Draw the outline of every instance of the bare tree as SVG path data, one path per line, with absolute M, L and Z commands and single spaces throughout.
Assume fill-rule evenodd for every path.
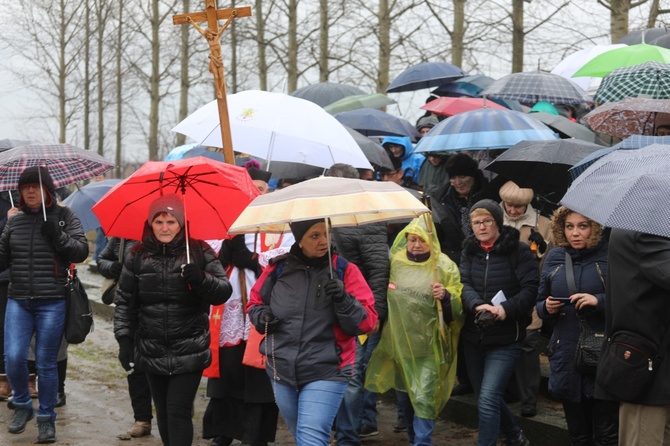
M 636 1 L 628 0 L 597 0 L 598 4 L 602 5 L 610 11 L 610 31 L 612 44 L 616 42 L 628 33 L 629 25 L 629 16 L 630 10 L 641 5 L 646 3 L 649 0 L 640 0 Z
M 652 2 L 647 22 L 647 28 L 652 28 L 656 26 L 657 22 L 659 16 L 665 14 L 670 14 L 670 8 L 661 9 L 660 4 L 660 0 L 652 0 Z

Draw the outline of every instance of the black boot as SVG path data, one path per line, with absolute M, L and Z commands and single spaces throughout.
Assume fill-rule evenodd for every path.
M 19 434 L 24 432 L 27 422 L 34 418 L 35 413 L 33 407 L 31 402 L 29 407 L 17 407 L 11 422 L 9 423 L 8 428 L 8 433 Z
M 49 443 L 54 443 L 56 440 L 55 423 L 50 415 L 37 415 L 38 437 L 37 442 L 38 444 Z

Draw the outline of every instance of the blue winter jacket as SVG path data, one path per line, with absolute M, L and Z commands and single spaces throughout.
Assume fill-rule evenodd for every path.
M 553 332 L 547 348 L 547 353 L 550 365 L 549 388 L 550 394 L 558 398 L 574 402 L 580 402 L 582 393 L 588 397 L 592 397 L 595 389 L 595 375 L 578 371 L 575 365 L 575 356 L 580 330 L 578 317 L 574 305 L 568 304 L 563 306 L 558 314 L 549 314 L 544 303 L 548 296 L 569 297 L 565 265 L 565 251 L 572 257 L 574 276 L 577 292 L 591 294 L 598 298 L 598 305 L 580 311 L 588 316 L 589 324 L 596 330 L 605 331 L 605 286 L 607 267 L 608 246 L 606 240 L 602 239 L 595 247 L 576 250 L 570 247 L 556 247 L 547 254 L 542 270 L 536 306 L 540 318 L 555 321 Z
M 382 140 L 382 147 L 387 143 L 397 144 L 405 147 L 405 151 L 402 160 L 402 168 L 404 172 L 403 178 L 411 177 L 411 182 L 418 183 L 421 166 L 425 160 L 425 155 L 418 153 L 413 153 L 414 147 L 411 141 L 410 137 L 388 136 Z

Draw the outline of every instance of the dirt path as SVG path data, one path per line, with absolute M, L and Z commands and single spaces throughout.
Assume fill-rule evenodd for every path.
M 154 422 L 152 436 L 126 441 L 116 438 L 129 428 L 133 421 L 124 372 L 116 358 L 118 347 L 113 337 L 111 321 L 97 316 L 95 330 L 83 344 L 70 346 L 66 385 L 67 405 L 57 409 L 57 445 L 123 446 L 134 445 L 157 446 L 162 445 Z M 380 400 L 378 421 L 380 434 L 365 441 L 364 445 L 375 446 L 386 445 L 393 446 L 408 445 L 406 433 L 392 433 L 392 426 L 395 420 L 395 404 Z M 17 435 L 7 433 L 6 427 L 13 413 L 4 403 L 0 405 L 0 446 L 25 446 L 34 444 L 37 436 L 35 421 L 30 421 L 24 433 Z M 434 444 L 461 446 L 475 444 L 475 434 L 473 430 L 439 420 L 434 435 Z M 193 445 L 206 446 L 211 442 L 201 438 L 202 428 L 202 417 L 207 404 L 205 393 L 205 382 L 204 378 L 195 400 L 195 412 L 194 419 L 195 437 Z M 294 445 L 292 438 L 281 420 L 275 445 L 282 446 Z

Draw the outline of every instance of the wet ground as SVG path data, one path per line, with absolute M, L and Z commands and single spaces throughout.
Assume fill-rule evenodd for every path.
M 80 267 L 80 276 L 88 291 L 96 312 L 95 329 L 83 344 L 70 346 L 66 385 L 67 405 L 57 409 L 58 416 L 56 425 L 58 445 L 123 446 L 133 445 L 157 446 L 162 444 L 154 423 L 152 436 L 127 440 L 118 439 L 133 424 L 132 413 L 126 385 L 125 373 L 117 359 L 118 348 L 112 332 L 112 324 L 109 316 L 111 308 L 99 303 L 99 285 L 102 281 L 100 276 Z M 386 398 L 379 402 L 379 435 L 366 439 L 363 444 L 373 446 L 387 445 L 391 446 L 408 445 L 406 433 L 393 433 L 392 428 L 396 418 L 395 405 L 391 399 Z M 476 444 L 476 430 L 438 419 L 434 435 L 434 444 L 459 446 Z M 29 422 L 25 432 L 16 435 L 7 433 L 6 427 L 13 413 L 3 402 L 0 406 L 0 446 L 25 446 L 34 444 L 37 437 L 37 428 L 34 420 Z M 195 400 L 195 411 L 193 419 L 195 434 L 193 445 L 208 446 L 211 441 L 202 439 L 202 417 L 207 404 L 205 393 L 206 382 L 204 378 Z M 275 445 L 281 446 L 294 445 L 292 438 L 281 418 Z

